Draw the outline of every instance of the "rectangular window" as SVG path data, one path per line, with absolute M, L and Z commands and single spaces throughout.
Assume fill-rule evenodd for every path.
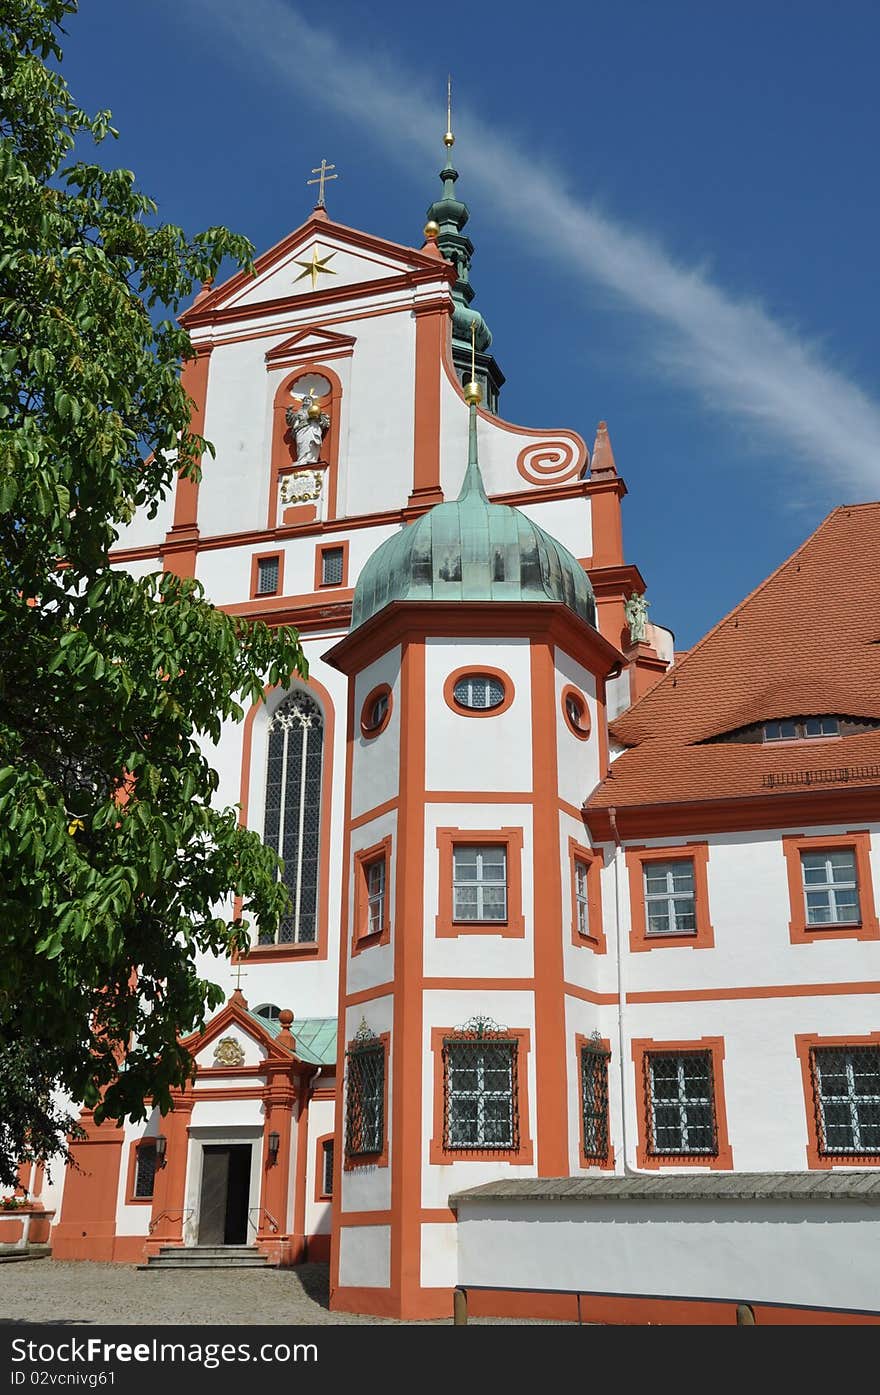
M 670 1155 L 688 1156 L 693 1155 L 717 1156 L 718 1150 L 712 1064 L 712 1054 L 709 1050 L 688 1052 L 647 1052 L 645 1056 L 645 1075 L 648 1133 L 648 1153 L 655 1156 Z
M 338 585 L 342 583 L 344 574 L 344 551 L 342 547 L 324 548 L 321 553 L 321 571 L 322 585 Z
M 807 925 L 856 924 L 861 920 L 854 849 L 838 849 L 801 853 L 801 861 Z
M 277 557 L 261 558 L 257 560 L 257 584 L 256 591 L 257 595 L 274 594 L 278 591 L 280 567 L 279 558 Z
M 648 936 L 696 933 L 696 919 L 694 865 L 691 858 L 667 862 L 651 861 L 644 864 L 644 883 L 646 931 Z
M 346 1154 L 348 1158 L 382 1153 L 384 1144 L 385 1048 L 382 1041 L 354 1045 L 348 1052 L 348 1075 L 346 1105 Z
M 519 1123 L 517 1115 L 517 1040 L 445 1040 L 443 1045 L 445 1110 L 444 1147 L 449 1150 L 516 1150 L 519 1146 Z
M 368 906 L 367 929 L 366 933 L 371 934 L 381 932 L 385 925 L 386 881 L 386 858 L 383 856 L 368 864 L 365 870 Z
M 608 1117 L 608 1076 L 610 1053 L 603 1045 L 591 1042 L 581 1048 L 581 1073 L 583 1148 L 585 1157 L 590 1161 L 603 1162 L 607 1161 L 609 1144 Z
M 138 1145 L 136 1149 L 136 1168 L 134 1194 L 135 1198 L 151 1198 L 153 1194 L 157 1159 L 156 1152 L 156 1146 L 154 1142 L 145 1142 Z
M 333 1196 L 334 1147 L 334 1142 L 331 1138 L 322 1143 L 322 1195 L 327 1196 Z
M 482 845 L 475 846 L 455 845 L 453 853 L 453 920 L 458 921 L 486 922 L 507 920 L 507 863 L 506 846 Z
M 812 1048 L 810 1053 L 814 1096 L 817 1118 L 820 1155 L 857 1155 L 880 1154 L 880 1046 L 855 1047 Z
M 575 887 L 576 923 L 578 932 L 585 936 L 589 935 L 588 875 L 589 869 L 587 864 L 579 859 L 574 860 Z

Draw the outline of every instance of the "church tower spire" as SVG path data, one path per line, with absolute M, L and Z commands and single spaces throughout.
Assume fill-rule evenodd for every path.
M 452 329 L 453 362 L 463 383 L 470 368 L 472 330 L 478 359 L 479 379 L 483 385 L 486 407 L 493 412 L 497 410 L 499 391 L 505 379 L 494 359 L 488 352 L 493 336 L 480 312 L 471 308 L 475 293 L 470 277 L 474 247 L 472 241 L 463 231 L 470 217 L 468 206 L 458 198 L 455 187 L 460 174 L 453 163 L 452 150 L 455 140 L 452 128 L 451 81 L 449 77 L 447 85 L 447 123 L 443 141 L 446 148 L 446 160 L 439 174 L 442 184 L 442 195 L 426 210 L 429 223 L 437 226 L 436 243 L 444 258 L 453 264 L 458 278 L 452 292 L 454 307 Z

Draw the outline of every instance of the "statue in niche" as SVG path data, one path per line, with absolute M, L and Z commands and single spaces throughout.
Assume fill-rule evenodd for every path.
M 321 410 L 320 404 L 314 395 L 314 389 L 310 388 L 307 394 L 302 398 L 298 407 L 292 406 L 287 408 L 285 415 L 286 423 L 293 433 L 296 445 L 296 461 L 299 466 L 318 463 L 323 439 L 330 424 L 330 417 Z
M 650 603 L 645 600 L 644 596 L 634 592 L 624 605 L 624 613 L 629 629 L 631 643 L 647 642 L 647 611 Z

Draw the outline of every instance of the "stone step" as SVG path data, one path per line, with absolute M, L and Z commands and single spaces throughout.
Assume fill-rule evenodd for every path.
M 268 1268 L 266 1256 L 242 1257 L 207 1256 L 189 1260 L 167 1257 L 151 1256 L 147 1263 L 138 1266 L 139 1269 L 159 1270 L 163 1269 L 185 1270 L 215 1268 L 231 1269 L 254 1268 Z
M 219 1256 L 242 1255 L 249 1257 L 260 1256 L 255 1247 L 251 1245 L 200 1245 L 190 1246 L 166 1245 L 160 1247 L 159 1256 L 178 1258 L 182 1256 L 189 1258 Z

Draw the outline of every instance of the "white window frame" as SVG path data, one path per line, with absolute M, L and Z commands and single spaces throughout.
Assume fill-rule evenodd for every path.
M 463 842 L 453 844 L 453 922 L 503 924 L 508 917 L 508 848 L 506 843 L 490 844 L 470 844 Z M 483 855 L 490 851 L 495 854 L 500 852 L 503 860 L 503 876 L 497 879 L 483 878 Z M 475 851 L 477 855 L 476 868 L 477 874 L 475 879 L 462 879 L 457 874 L 459 852 Z M 503 889 L 502 915 L 486 916 L 483 895 L 484 889 L 498 890 Z M 474 914 L 463 914 L 469 907 L 459 905 L 458 895 L 459 889 L 477 889 L 476 903 L 473 908 Z
M 385 920 L 387 885 L 387 859 L 384 853 L 368 861 L 364 869 L 367 900 L 367 934 L 379 933 L 384 928 Z
M 800 856 L 806 927 L 811 928 L 840 925 L 852 926 L 861 924 L 861 904 L 855 847 L 811 850 L 801 849 Z M 833 879 L 831 857 L 844 853 L 852 858 L 852 878 L 845 881 Z M 826 878 L 825 882 L 806 883 L 807 859 L 824 859 Z M 829 913 L 828 919 L 813 919 L 813 913 L 817 908 L 809 906 L 808 893 L 826 893 Z M 837 891 L 854 890 L 856 897 L 854 908 L 838 904 Z M 843 910 L 854 909 L 854 915 L 839 914 Z
M 718 1122 L 716 1113 L 714 1072 L 711 1052 L 687 1051 L 680 1054 L 666 1051 L 649 1052 L 646 1065 L 649 1119 L 648 1151 L 653 1156 L 696 1156 L 705 1157 L 718 1156 Z M 677 1107 L 679 1116 L 680 1147 L 659 1146 L 657 1139 L 656 1107 Z M 689 1147 L 689 1133 L 688 1111 L 695 1108 L 703 1109 L 709 1106 L 713 1141 L 710 1147 Z M 657 1099 L 654 1080 L 654 1064 L 660 1058 L 676 1060 L 677 1099 Z M 685 1077 L 685 1060 L 697 1056 L 705 1058 L 710 1091 L 706 1097 L 688 1094 Z M 705 1124 L 695 1122 L 692 1127 L 703 1129 Z
M 646 935 L 650 937 L 662 937 L 670 935 L 696 934 L 698 929 L 696 910 L 696 870 L 693 858 L 671 858 L 667 861 L 650 860 L 643 862 L 643 888 Z M 674 886 L 674 872 L 670 870 L 678 866 L 688 866 L 692 883 L 690 892 L 676 892 Z M 661 929 L 651 928 L 652 908 L 665 907 L 669 928 Z M 693 925 L 679 925 L 675 902 L 690 900 L 691 910 L 685 913 L 693 919 Z M 661 868 L 666 868 L 666 890 L 651 893 L 648 889 L 648 877 L 657 877 Z
M 577 929 L 580 934 L 585 936 L 589 935 L 589 865 L 583 858 L 575 857 L 574 862 L 575 892 L 575 899 L 577 919 Z

